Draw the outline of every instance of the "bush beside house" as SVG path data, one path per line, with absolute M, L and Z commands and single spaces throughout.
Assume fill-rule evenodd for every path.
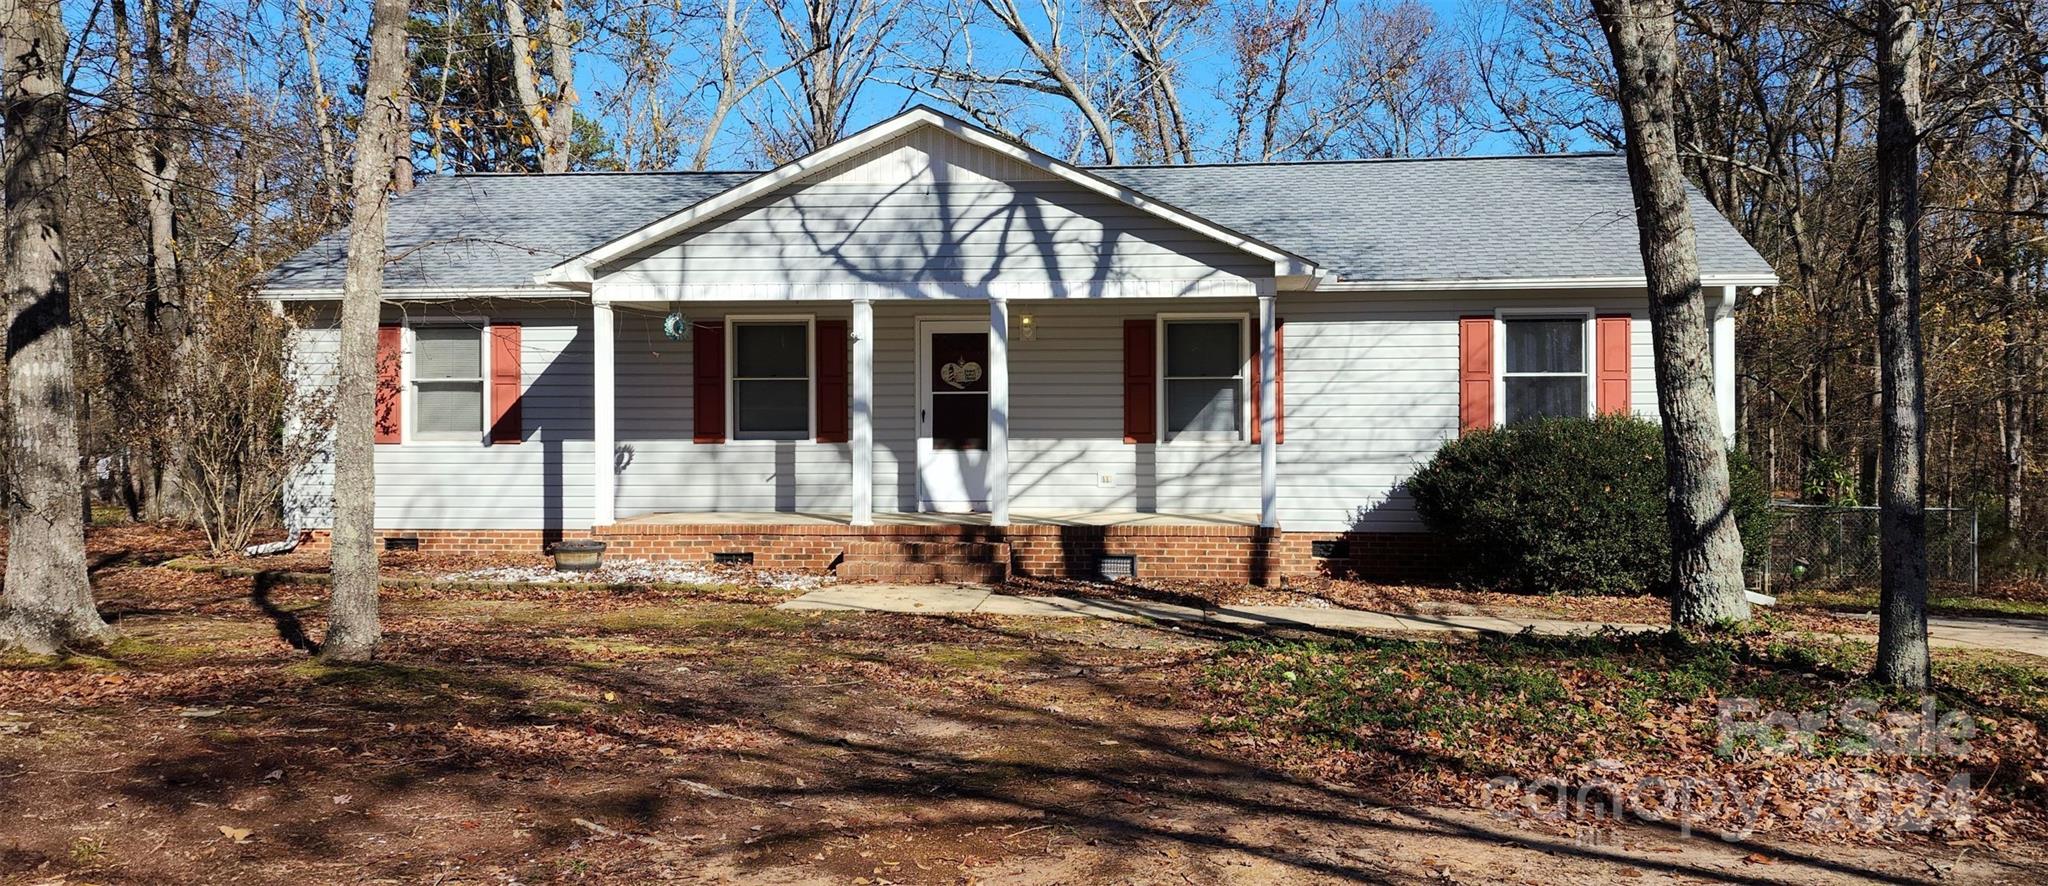
M 1447 541 L 1457 578 L 1467 584 L 1520 592 L 1601 595 L 1662 592 L 1671 584 L 1662 440 L 1658 425 L 1634 417 L 1606 416 L 1588 419 L 1553 419 L 1467 434 L 1445 444 L 1408 484 L 1424 523 Z M 1731 455 L 1736 514 L 1747 550 L 1760 552 L 1769 534 L 1768 494 L 1759 473 L 1738 453 Z

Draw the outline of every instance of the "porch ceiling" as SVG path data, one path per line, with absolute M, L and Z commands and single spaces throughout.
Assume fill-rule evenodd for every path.
M 1071 511 L 1011 511 L 1010 525 L 1086 526 L 1090 527 L 1137 526 L 1258 526 L 1258 513 L 1173 513 L 1075 510 Z M 668 512 L 619 518 L 614 526 L 680 525 L 851 525 L 850 515 L 842 513 L 790 512 Z M 990 522 L 988 513 L 877 513 L 872 516 L 874 525 L 929 526 L 987 526 Z

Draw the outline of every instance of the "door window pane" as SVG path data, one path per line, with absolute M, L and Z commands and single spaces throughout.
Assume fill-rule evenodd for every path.
M 810 437 L 810 426 L 809 329 L 806 323 L 742 323 L 734 325 L 734 369 L 732 385 L 734 440 L 802 440 Z

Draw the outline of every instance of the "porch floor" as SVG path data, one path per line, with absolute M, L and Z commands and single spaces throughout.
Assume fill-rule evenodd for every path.
M 1013 511 L 1010 516 L 1012 525 L 1080 526 L 1085 527 L 1170 526 L 1258 526 L 1257 513 L 1177 513 L 1079 510 L 1071 511 Z M 842 513 L 800 512 L 670 512 L 646 514 L 619 518 L 614 525 L 620 527 L 661 525 L 851 525 L 850 515 Z M 875 526 L 989 526 L 989 515 L 985 513 L 874 513 Z

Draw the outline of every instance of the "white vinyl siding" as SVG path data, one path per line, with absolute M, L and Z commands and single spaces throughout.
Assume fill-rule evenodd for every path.
M 1643 294 L 1638 290 L 1583 293 L 1497 291 L 1281 294 L 1277 313 L 1286 320 L 1285 389 L 1286 442 L 1279 446 L 1279 503 L 1281 528 L 1291 531 L 1419 531 L 1423 528 L 1401 484 L 1458 430 L 1458 317 L 1545 311 L 1567 303 L 1600 313 L 1633 313 L 1631 401 L 1637 414 L 1655 421 L 1656 399 Z M 1256 484 L 1256 471 L 1244 482 Z
M 483 316 L 522 324 L 521 346 L 523 441 L 517 444 L 487 444 L 479 434 L 468 437 L 474 443 L 440 442 L 424 445 L 382 445 L 375 447 L 377 488 L 375 525 L 381 529 L 581 529 L 590 526 L 591 400 L 589 309 L 566 304 L 540 305 L 507 301 L 386 305 L 383 323 L 471 323 Z M 293 335 L 292 365 L 300 382 L 331 387 L 338 348 L 335 308 L 331 303 L 311 308 L 307 326 Z M 325 453 L 295 476 L 285 492 L 285 503 L 307 529 L 331 526 L 332 455 Z
M 1541 308 L 1562 303 L 1553 293 L 1283 293 L 1277 313 L 1286 320 L 1285 385 L 1287 440 L 1279 446 L 1281 528 L 1293 531 L 1413 531 L 1421 528 L 1399 486 L 1457 427 L 1457 318 L 1517 306 Z M 1186 302 L 1101 300 L 1012 303 L 1011 316 L 1031 315 L 1034 339 L 1011 341 L 1011 482 L 1013 511 L 1096 509 L 1249 515 L 1258 509 L 1258 448 L 1246 442 L 1134 445 L 1122 443 L 1122 322 L 1191 306 Z M 521 322 L 527 442 L 516 445 L 377 446 L 379 528 L 583 528 L 589 524 L 591 374 L 587 307 L 501 303 L 405 308 L 414 319 L 446 310 Z M 850 447 L 807 440 L 692 443 L 691 343 L 663 337 L 660 308 L 617 311 L 617 513 L 622 517 L 665 511 L 847 512 Z M 915 323 L 918 318 L 984 320 L 984 305 L 889 302 L 875 305 L 875 506 L 879 512 L 915 510 Z M 1655 419 L 1655 392 L 1640 292 L 1571 298 L 1600 313 L 1635 313 L 1631 398 L 1639 414 Z M 323 462 L 300 473 L 286 493 L 311 528 L 327 526 L 331 467 Z M 292 361 L 305 379 L 331 378 L 335 340 L 331 316 L 298 335 Z M 758 304 L 691 304 L 685 310 L 698 323 L 758 312 Z M 1250 300 L 1205 300 L 1193 306 L 1218 313 L 1248 314 Z M 846 319 L 844 304 L 802 307 L 818 319 Z

